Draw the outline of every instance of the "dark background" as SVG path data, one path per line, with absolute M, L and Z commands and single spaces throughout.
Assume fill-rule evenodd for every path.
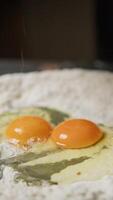
M 106 0 L 108 1 L 99 0 L 98 2 L 97 0 L 96 15 L 96 23 L 97 41 L 97 57 L 102 60 L 112 62 L 113 60 L 113 0 Z
M 0 69 L 2 72 L 6 69 L 8 72 L 25 70 L 24 69 L 33 70 L 41 68 L 56 68 L 60 66 L 62 68 L 67 67 L 71 67 L 78 66 L 77 62 L 78 63 L 82 63 L 81 66 L 84 67 L 112 69 L 113 53 L 113 1 L 111 0 L 106 1 L 102 0 L 59 0 L 22 0 L 18 1 L 16 0 L 12 0 L 8 1 L 4 0 L 0 5 Z M 97 60 L 101 60 L 102 62 L 97 62 Z M 47 64 L 51 62 L 55 64 Z M 107 61 L 107 65 L 102 63 L 106 63 Z

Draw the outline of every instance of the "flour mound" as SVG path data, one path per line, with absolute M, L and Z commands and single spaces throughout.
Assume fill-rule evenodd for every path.
M 53 107 L 60 110 L 68 112 L 75 117 L 79 117 L 86 118 L 98 123 L 104 123 L 113 126 L 113 114 L 112 110 L 113 106 L 113 74 L 108 72 L 93 71 L 87 70 L 75 69 L 73 70 L 58 70 L 38 72 L 29 73 L 23 74 L 24 73 L 10 75 L 10 74 L 1 76 L 0 79 L 0 111 L 1 113 L 12 109 L 27 106 L 44 106 Z M 24 182 L 15 183 L 13 178 L 16 172 L 9 167 L 6 167 L 4 171 L 3 177 L 0 181 L 0 200 L 10 200 L 14 199 L 19 200 L 53 200 L 57 199 L 62 200 L 71 200 L 75 199 L 80 200 L 113 200 L 113 194 L 112 190 L 113 186 L 113 177 L 104 177 L 102 180 L 93 182 L 82 182 L 76 183 L 66 186 L 48 186 L 46 185 L 42 187 L 30 186 L 28 187 Z M 14 149 L 6 143 L 5 143 L 0 146 L 3 149 L 2 156 L 3 157 L 10 155 L 15 155 L 19 153 L 17 149 Z

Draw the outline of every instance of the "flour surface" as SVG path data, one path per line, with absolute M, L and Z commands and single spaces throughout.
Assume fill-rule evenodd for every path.
M 113 73 L 87 70 L 74 69 L 74 70 L 60 70 L 37 72 L 29 73 L 25 74 L 21 73 L 21 74 L 6 75 L 0 76 L 0 112 L 8 111 L 14 108 L 29 106 L 47 106 L 63 110 L 68 112 L 72 115 L 76 117 L 80 117 L 89 119 L 99 123 L 104 123 L 113 126 L 113 110 L 112 112 L 113 104 Z M 71 200 L 75 199 L 78 200 L 113 200 L 113 194 L 112 190 L 113 186 L 113 177 L 104 177 L 103 180 L 98 181 L 94 182 L 83 182 L 75 183 L 69 186 L 50 186 L 38 187 L 26 186 L 26 184 L 21 182 L 16 185 L 13 179 L 14 172 L 11 168 L 7 167 L 4 171 L 4 176 L 2 180 L 0 180 L 0 200 L 10 200 L 14 199 L 19 200 L 57 200 L 55 199 L 64 200 Z M 5 153 L 5 147 L 3 143 L 2 147 Z M 13 153 L 11 149 L 10 154 L 16 153 L 15 149 Z M 6 145 L 7 149 L 11 147 Z

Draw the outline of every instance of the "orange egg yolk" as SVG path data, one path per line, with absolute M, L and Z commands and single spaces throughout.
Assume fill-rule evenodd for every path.
M 102 138 L 103 134 L 100 129 L 96 126 L 96 124 L 88 120 L 84 119 L 73 119 L 64 122 L 58 125 L 53 131 L 51 135 L 52 140 L 58 145 L 61 147 L 68 148 L 82 148 L 90 146 L 94 144 Z
M 11 123 L 9 125 L 6 131 L 6 135 L 8 139 L 9 142 L 22 146 L 28 146 L 32 144 L 34 142 L 42 142 L 46 140 L 47 140 L 50 135 L 52 128 L 50 124 L 45 120 L 39 117 L 35 116 L 23 116 L 15 120 Z

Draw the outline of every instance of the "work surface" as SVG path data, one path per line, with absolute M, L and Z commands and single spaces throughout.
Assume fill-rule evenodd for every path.
M 40 71 L 48 69 L 74 69 L 78 68 L 85 69 L 90 69 L 94 70 L 96 69 L 100 71 L 106 70 L 111 71 L 113 71 L 113 63 L 109 63 L 100 61 L 98 60 L 91 62 L 84 62 L 66 61 L 56 61 L 58 62 L 45 60 L 41 61 L 37 60 L 26 60 L 23 58 L 21 58 L 17 60 L 15 59 L 0 59 L 0 74 L 13 73 L 19 72 L 17 73 L 25 72 Z

